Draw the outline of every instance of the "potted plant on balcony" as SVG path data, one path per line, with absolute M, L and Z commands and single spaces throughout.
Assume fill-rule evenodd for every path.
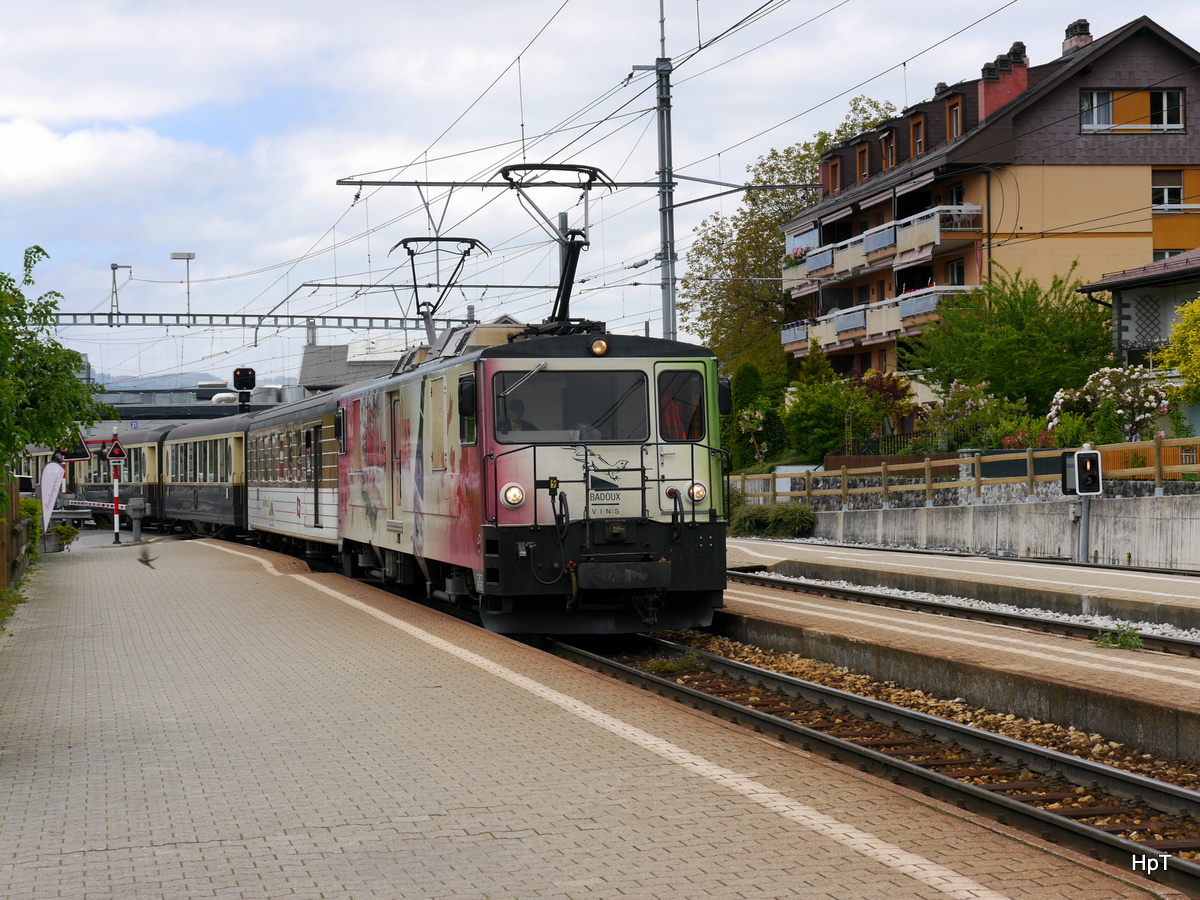
M 781 257 L 781 262 L 784 269 L 793 268 L 799 266 L 804 263 L 811 249 L 801 247 L 788 252 Z

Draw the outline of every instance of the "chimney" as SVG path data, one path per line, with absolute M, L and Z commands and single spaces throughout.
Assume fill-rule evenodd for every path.
M 1028 59 L 1026 55 L 1024 42 L 1015 42 L 1008 53 L 998 56 L 995 61 L 985 64 L 982 69 L 982 77 L 978 84 L 979 116 L 980 122 L 1026 91 L 1028 87 Z
M 1064 56 L 1092 43 L 1093 38 L 1090 32 L 1089 22 L 1085 19 L 1079 19 L 1067 26 L 1065 39 L 1062 46 L 1062 52 Z

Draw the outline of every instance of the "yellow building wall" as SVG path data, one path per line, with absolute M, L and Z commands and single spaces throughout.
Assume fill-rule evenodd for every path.
M 1100 232 L 1148 235 L 1152 228 L 1150 215 L 1151 171 L 1149 166 L 1015 166 L 993 174 L 991 190 L 991 227 L 994 233 L 1032 236 L 1048 232 L 1067 233 L 1085 232 L 1092 234 Z
M 1152 261 L 1152 236 L 1147 233 L 1139 236 L 1086 235 L 1053 237 L 1032 241 L 1015 241 L 996 246 L 991 259 L 1012 273 L 1021 268 L 1023 276 L 1034 278 L 1045 287 L 1055 275 L 1066 276 L 1073 262 L 1079 261 L 1072 277 L 1080 278 L 1086 282 L 1097 280 L 1103 275 L 1144 266 Z

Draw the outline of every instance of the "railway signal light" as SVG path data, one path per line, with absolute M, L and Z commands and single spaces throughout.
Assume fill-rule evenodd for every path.
M 1075 453 L 1076 491 L 1081 496 L 1100 496 L 1103 491 L 1101 460 L 1100 452 L 1095 450 L 1080 450 Z
M 233 383 L 234 388 L 239 391 L 252 391 L 256 385 L 256 376 L 254 368 L 238 368 L 234 370 Z

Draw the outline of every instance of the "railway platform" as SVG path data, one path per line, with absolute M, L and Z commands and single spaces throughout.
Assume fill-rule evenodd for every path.
M 299 560 L 218 542 L 162 540 L 138 547 L 86 535 L 71 552 L 43 557 L 0 644 L 0 896 L 106 898 L 638 897 L 643 898 L 1112 898 L 1178 895 L 1121 871 L 688 709 L 338 575 L 313 573 Z
M 1060 562 L 929 552 L 916 552 L 804 542 L 730 539 L 727 547 L 730 567 L 764 566 L 787 574 L 833 581 L 837 580 L 958 596 L 1067 613 L 1108 615 L 1118 619 L 1167 623 L 1182 628 L 1200 628 L 1200 573 L 1095 567 Z
M 940 696 L 1100 734 L 1152 754 L 1200 763 L 1200 659 L 1139 650 L 1100 648 L 1086 640 L 918 612 L 870 607 L 850 602 L 730 584 L 723 631 L 740 640 L 790 650 Z M 936 591 L 933 583 L 955 582 L 958 595 L 1011 603 L 1005 589 L 1041 591 L 1049 585 L 1097 602 L 1113 597 L 1130 606 L 1136 620 L 1138 608 L 1168 616 L 1200 608 L 1200 578 L 1057 566 L 1011 560 L 901 553 L 798 543 L 730 540 L 731 565 L 753 560 L 759 565 L 831 581 L 846 578 L 867 586 L 882 585 Z M 979 584 L 990 588 L 990 593 L 974 590 Z

